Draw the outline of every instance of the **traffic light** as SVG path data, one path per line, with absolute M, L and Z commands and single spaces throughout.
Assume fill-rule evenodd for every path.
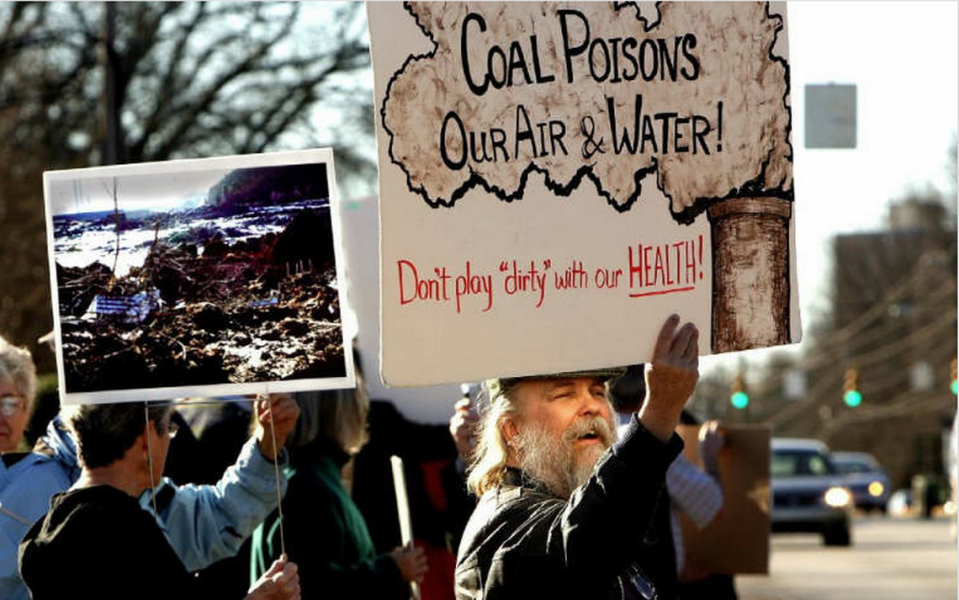
M 749 397 L 744 386 L 742 373 L 739 373 L 735 378 L 731 390 L 731 395 L 730 400 L 732 405 L 737 409 L 745 409 L 749 403 Z
M 959 395 L 959 381 L 957 381 L 957 358 L 954 358 L 951 363 L 950 380 L 950 389 L 954 395 Z
M 846 405 L 852 408 L 859 406 L 862 402 L 862 395 L 858 389 L 858 371 L 854 368 L 848 368 L 845 374 L 844 389 L 843 399 Z

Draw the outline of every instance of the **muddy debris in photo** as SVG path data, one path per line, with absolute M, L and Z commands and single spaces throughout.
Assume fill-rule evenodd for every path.
M 114 279 L 110 267 L 96 262 L 84 268 L 57 266 L 62 342 L 68 392 L 202 385 L 346 376 L 340 315 L 328 204 L 296 212 L 281 231 L 234 240 L 207 225 L 201 232 L 187 228 L 175 237 L 153 239 L 142 265 L 131 269 L 123 277 Z

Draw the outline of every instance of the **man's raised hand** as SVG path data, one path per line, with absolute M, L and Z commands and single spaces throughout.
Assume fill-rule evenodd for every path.
M 647 393 L 646 400 L 639 414 L 640 420 L 646 429 L 663 441 L 668 441 L 675 429 L 682 409 L 694 391 L 698 378 L 698 344 L 699 332 L 695 325 L 689 322 L 678 328 L 680 321 L 679 315 L 674 314 L 666 320 L 657 338 L 652 361 L 646 364 L 645 376 Z

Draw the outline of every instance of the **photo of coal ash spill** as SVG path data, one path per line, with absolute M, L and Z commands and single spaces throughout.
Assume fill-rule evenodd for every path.
M 346 377 L 330 197 L 330 163 L 306 164 L 110 175 L 108 167 L 92 177 L 82 171 L 52 173 L 47 182 L 48 214 L 52 214 L 54 269 L 65 394 L 219 385 L 218 393 L 240 392 L 221 385 Z

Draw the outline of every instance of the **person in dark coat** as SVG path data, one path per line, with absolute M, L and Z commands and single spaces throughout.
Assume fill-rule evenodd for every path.
M 160 480 L 175 427 L 171 422 L 171 407 L 125 403 L 82 405 L 65 411 L 68 424 L 75 434 L 81 466 L 80 478 L 68 491 L 56 494 L 51 499 L 49 512 L 27 532 L 19 548 L 19 570 L 33 600 L 49 600 L 72 597 L 112 600 L 129 598 L 186 600 L 200 597 L 195 581 L 168 542 L 153 516 L 142 509 L 138 500 L 142 492 L 155 486 Z M 251 587 L 247 600 L 300 600 L 297 566 L 283 558 L 273 563 Z M 285 440 L 286 432 L 279 432 L 280 439 Z
M 664 498 L 665 473 L 684 445 L 675 431 L 681 410 L 693 392 L 698 376 L 698 331 L 691 322 L 678 329 L 679 315 L 674 315 L 662 326 L 647 373 L 647 400 L 618 442 L 604 382 L 623 373 L 623 368 L 486 381 L 489 403 L 483 412 L 481 429 L 467 483 L 480 500 L 467 525 L 459 548 L 455 585 L 458 600 L 477 599 L 565 598 L 674 600 L 675 591 L 657 588 L 656 569 L 660 568 L 646 535 Z
M 304 600 L 359 598 L 374 598 L 381 600 L 408 598 L 411 581 L 421 581 L 426 571 L 426 560 L 421 549 L 397 547 L 389 553 L 377 554 L 364 518 L 351 498 L 343 480 L 342 469 L 366 441 L 366 423 L 369 401 L 358 378 L 358 389 L 301 393 L 294 395 L 302 412 L 288 444 L 290 451 L 290 466 L 284 471 L 290 485 L 281 505 L 282 515 L 275 510 L 253 534 L 251 554 L 251 581 L 260 577 L 272 560 L 281 555 L 284 543 L 288 556 L 300 566 L 301 587 Z M 384 493 L 393 493 L 389 481 L 383 481 Z

